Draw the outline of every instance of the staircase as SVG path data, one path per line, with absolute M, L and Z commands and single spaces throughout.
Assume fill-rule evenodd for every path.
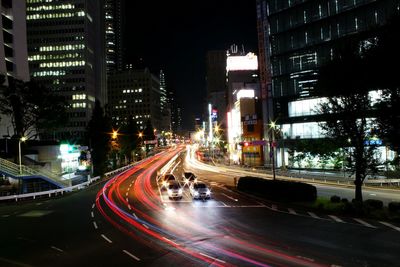
M 26 166 L 22 165 L 21 170 L 19 165 L 4 159 L 0 158 L 0 173 L 11 177 L 17 179 L 24 179 L 22 180 L 33 178 L 39 178 L 45 180 L 50 183 L 55 185 L 58 187 L 63 188 L 69 186 L 69 181 L 63 180 L 58 176 L 51 172 L 43 169 L 39 170 L 35 170 Z

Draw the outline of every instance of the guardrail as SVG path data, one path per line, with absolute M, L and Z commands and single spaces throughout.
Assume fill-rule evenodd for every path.
M 13 200 L 18 201 L 18 199 L 30 198 L 35 199 L 37 198 L 35 197 L 47 195 L 49 197 L 53 196 L 62 195 L 66 192 L 70 192 L 75 190 L 79 190 L 84 188 L 101 178 L 100 176 L 96 176 L 98 177 L 91 178 L 86 182 L 76 185 L 64 188 L 39 192 L 24 194 L 13 195 L 0 197 L 0 201 Z M 146 158 L 139 161 L 120 168 L 106 173 L 104 174 L 107 178 L 114 175 L 122 172 L 143 162 L 149 159 L 150 158 Z M 163 152 L 160 152 L 155 155 L 161 154 Z
M 36 197 L 41 196 L 47 195 L 49 197 L 53 196 L 62 195 L 66 192 L 71 192 L 75 190 L 79 190 L 84 188 L 101 178 L 100 176 L 96 176 L 98 177 L 91 178 L 86 182 L 76 185 L 64 188 L 51 190 L 32 193 L 13 195 L 1 197 L 0 196 L 0 201 L 11 200 L 15 200 L 16 202 L 20 199 L 29 198 L 36 199 Z

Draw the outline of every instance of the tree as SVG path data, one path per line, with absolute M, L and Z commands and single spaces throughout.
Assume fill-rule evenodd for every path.
M 11 117 L 14 128 L 14 133 L 18 136 L 25 136 L 29 138 L 35 138 L 38 134 L 53 130 L 65 125 L 68 119 L 66 111 L 67 102 L 60 96 L 56 95 L 47 88 L 38 84 L 34 81 L 25 82 L 8 77 L 8 85 L 5 85 L 5 77 L 1 75 L 0 82 L 2 85 L 0 88 L 0 111 L 1 113 Z
M 107 157 L 110 150 L 110 134 L 112 129 L 110 120 L 104 113 L 103 109 L 101 106 L 100 101 L 96 100 L 91 119 L 88 125 L 87 134 L 89 146 L 91 150 L 93 167 L 95 176 L 104 174 L 106 170 L 107 166 Z
M 342 144 L 347 154 L 349 155 L 348 166 L 353 174 L 355 174 L 355 200 L 362 202 L 362 185 L 366 177 L 370 173 L 376 173 L 378 162 L 374 156 L 376 145 L 369 143 L 371 128 L 376 128 L 376 123 L 372 115 L 372 103 L 369 94 L 369 85 L 365 80 L 363 71 L 365 70 L 364 62 L 355 41 L 347 44 L 345 49 L 341 51 L 340 57 L 320 69 L 320 75 L 317 84 L 317 89 L 320 95 L 326 97 L 326 101 L 323 101 L 319 106 L 319 113 L 321 114 L 323 122 L 319 123 L 320 127 L 324 130 L 326 137 L 331 138 L 339 144 Z
M 128 162 L 132 162 L 132 153 L 136 148 L 138 144 L 138 129 L 136 123 L 133 119 L 130 119 L 128 123 L 122 127 L 121 128 L 120 132 L 121 132 L 120 140 L 121 146 L 121 154 L 125 157 L 127 158 Z
M 377 120 L 378 126 L 377 133 L 392 150 L 396 152 L 396 157 L 394 161 L 399 165 L 400 143 L 400 81 L 398 78 L 398 68 L 394 67 L 400 62 L 400 51 L 397 46 L 400 42 L 400 15 L 396 14 L 378 33 L 377 38 L 369 42 L 371 46 L 367 52 L 365 58 L 366 64 L 370 73 L 368 74 L 370 86 L 374 89 L 378 90 L 382 90 L 382 97 L 378 101 L 375 107 L 377 112 Z

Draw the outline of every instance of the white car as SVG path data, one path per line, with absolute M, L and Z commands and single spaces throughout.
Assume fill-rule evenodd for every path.
M 183 190 L 181 186 L 178 181 L 172 180 L 167 186 L 167 190 L 168 196 L 171 200 L 173 197 L 173 199 L 177 198 L 182 199 Z
M 192 183 L 189 188 L 190 189 L 190 193 L 193 199 L 210 199 L 211 197 L 211 191 L 210 189 L 205 183 L 201 182 L 194 182 L 196 183 Z

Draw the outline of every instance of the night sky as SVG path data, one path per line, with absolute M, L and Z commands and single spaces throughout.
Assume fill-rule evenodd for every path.
M 205 78 L 206 51 L 216 49 L 228 49 L 231 44 L 244 45 L 246 51 L 257 52 L 256 9 L 254 0 L 231 1 L 227 0 L 203 0 L 199 1 L 162 1 L 161 3 L 153 1 L 126 1 L 125 44 L 127 62 L 136 62 L 139 58 L 143 59 L 143 64 L 155 74 L 161 69 L 165 70 L 167 87 L 177 91 L 178 99 L 183 107 L 183 125 L 185 129 L 189 128 L 194 117 L 202 114 L 203 107 L 202 105 L 206 95 Z

